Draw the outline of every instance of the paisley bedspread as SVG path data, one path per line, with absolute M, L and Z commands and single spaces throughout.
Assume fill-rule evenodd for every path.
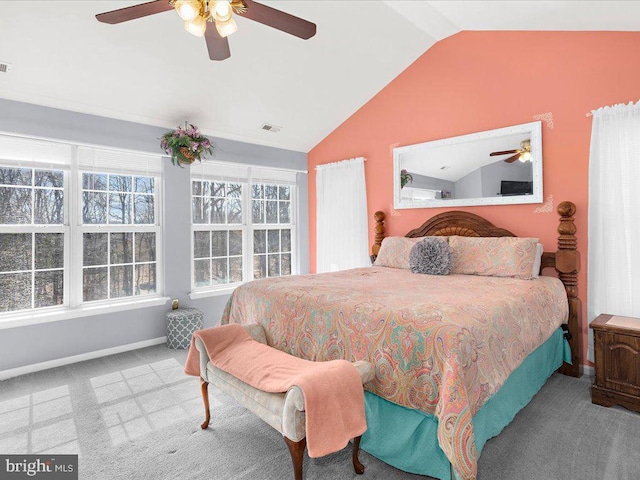
M 525 357 L 548 339 L 568 315 L 567 298 L 562 284 L 557 278 L 541 277 L 531 280 L 465 275 L 437 276 L 414 274 L 408 270 L 383 267 L 370 267 L 331 273 L 265 279 L 244 284 L 234 291 L 223 316 L 222 323 L 261 323 L 265 328 L 268 344 L 296 356 L 317 361 L 334 359 L 367 360 L 376 366 L 376 378 L 367 387 L 371 392 L 397 404 L 432 414 L 438 418 L 438 442 L 460 476 L 465 479 L 475 479 L 477 464 L 472 418 L 488 398 L 494 394 Z

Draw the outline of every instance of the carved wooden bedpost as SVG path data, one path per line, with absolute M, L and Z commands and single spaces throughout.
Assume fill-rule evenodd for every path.
M 381 245 L 382 241 L 384 238 L 385 228 L 384 223 L 385 217 L 385 213 L 381 211 L 377 211 L 374 215 L 374 218 L 376 222 L 375 231 L 375 236 L 374 243 L 372 247 L 372 257 L 376 257 L 378 255 Z
M 580 269 L 580 255 L 577 249 L 576 228 L 573 217 L 576 211 L 575 203 L 565 201 L 558 205 L 557 210 L 561 217 L 558 229 L 559 236 L 558 241 L 558 249 L 555 256 L 555 267 L 558 272 L 559 277 L 566 289 L 569 305 L 568 329 L 571 335 L 569 341 L 572 357 L 572 365 L 564 363 L 561 369 L 561 373 L 579 378 L 582 374 L 582 338 L 583 334 L 581 326 L 581 301 L 578 296 L 578 273 Z

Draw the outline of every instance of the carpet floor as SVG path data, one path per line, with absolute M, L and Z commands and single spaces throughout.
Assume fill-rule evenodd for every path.
M 0 382 L 0 453 L 30 453 L 79 454 L 80 479 L 147 479 L 284 480 L 292 478 L 291 459 L 280 434 L 214 388 L 210 387 L 212 423 L 205 431 L 198 427 L 204 416 L 198 380 L 184 375 L 181 368 L 187 353 L 156 346 L 35 373 Z M 590 403 L 589 378 L 576 379 L 554 374 L 532 401 L 499 436 L 487 442 L 479 461 L 479 480 L 637 480 L 640 476 L 640 415 L 620 408 L 603 408 Z M 366 480 L 424 479 L 428 478 L 402 472 L 361 451 L 360 459 L 367 468 L 363 477 L 354 474 L 348 447 L 341 452 L 318 459 L 304 458 L 305 480 L 361 479 Z

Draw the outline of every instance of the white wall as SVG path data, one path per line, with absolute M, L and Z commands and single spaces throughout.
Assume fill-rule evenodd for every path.
M 115 347 L 165 336 L 165 312 L 171 309 L 168 305 L 0 330 L 0 371 Z M 161 153 L 158 139 L 168 129 L 0 99 L 0 131 L 84 143 Z M 189 300 L 190 282 L 190 222 L 191 216 L 190 183 L 190 169 L 171 166 L 169 158 L 164 158 L 164 241 L 165 295 L 180 300 L 181 306 L 192 306 L 204 310 L 205 326 L 217 325 L 229 295 L 193 300 Z M 303 170 L 307 168 L 307 154 L 223 139 L 213 139 L 219 151 L 215 159 Z M 308 197 L 307 174 L 299 174 L 297 183 L 299 219 L 298 227 L 300 266 L 301 273 L 307 273 L 309 268 Z
M 421 188 L 433 190 L 446 190 L 450 192 L 455 199 L 455 183 L 453 182 L 437 178 L 412 173 L 413 181 L 406 186 L 417 188 Z

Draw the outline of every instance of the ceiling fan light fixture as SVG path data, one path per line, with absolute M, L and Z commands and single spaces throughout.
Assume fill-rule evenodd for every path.
M 174 5 L 174 7 L 179 16 L 186 22 L 191 22 L 195 20 L 199 15 L 201 7 L 199 0 L 177 0 Z
M 226 37 L 237 31 L 237 25 L 234 19 L 231 16 L 228 21 L 222 22 L 216 21 L 216 28 L 221 37 L 225 38 Z
M 232 9 L 231 4 L 229 0 L 211 0 L 209 4 L 209 10 L 212 17 L 216 22 L 226 22 L 230 20 L 232 16 Z
M 220 61 L 229 58 L 231 54 L 227 37 L 238 29 L 233 14 L 244 16 L 248 19 L 296 37 L 306 40 L 314 36 L 317 28 L 316 24 L 253 0 L 146 0 L 142 3 L 97 14 L 96 19 L 101 23 L 114 25 L 172 10 L 176 12 L 184 22 L 185 29 L 190 33 L 199 37 L 204 37 L 209 57 L 212 61 Z M 213 30 L 214 25 L 207 25 L 207 23 L 216 23 L 216 31 Z M 0 70 L 4 67 L 0 64 Z
M 527 150 L 526 150 L 520 155 L 519 160 L 524 163 L 531 160 L 532 156 L 530 152 Z
M 195 19 L 189 22 L 184 23 L 185 30 L 197 37 L 203 37 L 205 33 L 206 29 L 206 21 L 204 17 L 198 15 Z

